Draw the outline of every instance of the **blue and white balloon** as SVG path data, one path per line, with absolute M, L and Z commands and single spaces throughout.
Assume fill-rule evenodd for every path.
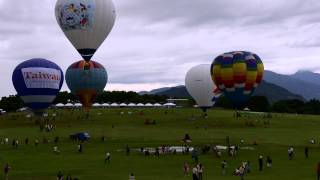
M 15 89 L 20 97 L 24 102 L 26 106 L 30 108 L 34 111 L 42 111 L 50 106 L 56 97 L 61 88 L 63 84 L 64 79 L 63 72 L 60 67 L 56 64 L 50 61 L 45 59 L 35 58 L 26 61 L 18 65 L 15 69 L 12 76 L 12 81 Z

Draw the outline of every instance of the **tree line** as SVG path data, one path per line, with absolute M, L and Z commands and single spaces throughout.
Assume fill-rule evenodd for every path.
M 315 99 L 310 100 L 305 102 L 300 100 L 282 100 L 271 104 L 266 97 L 262 96 L 254 96 L 249 99 L 248 103 L 243 105 L 241 109 L 248 108 L 253 111 L 262 112 L 292 113 L 303 114 L 311 114 L 320 115 L 320 101 Z M 166 103 L 166 100 L 170 97 L 163 95 L 141 95 L 135 92 L 115 91 L 105 91 L 100 95 L 96 98 L 96 102 L 101 103 L 114 103 L 112 102 L 121 103 Z M 2 97 L 0 101 L 0 108 L 6 111 L 11 112 L 24 107 L 23 101 L 17 96 L 13 95 L 7 97 Z M 78 101 L 77 97 L 70 93 L 65 91 L 59 93 L 53 103 L 55 104 L 60 103 L 66 104 L 67 103 L 77 103 Z M 226 109 L 233 109 L 233 106 L 229 100 L 225 97 L 221 97 L 214 106 Z M 190 97 L 189 102 L 184 104 L 183 106 L 192 106 L 195 102 Z
M 96 102 L 101 103 L 156 103 L 165 103 L 168 98 L 167 96 L 151 95 L 147 94 L 143 95 L 141 95 L 135 92 L 116 91 L 108 92 L 110 91 L 105 91 L 96 98 Z M 8 97 L 2 97 L 0 101 L 0 108 L 8 112 L 16 111 L 16 110 L 21 108 L 25 106 L 23 102 L 19 97 L 15 95 L 12 95 Z M 62 103 L 63 104 L 71 103 L 75 103 L 79 102 L 76 96 L 71 93 L 64 91 L 65 92 L 60 92 L 56 97 L 53 103 L 54 104 Z

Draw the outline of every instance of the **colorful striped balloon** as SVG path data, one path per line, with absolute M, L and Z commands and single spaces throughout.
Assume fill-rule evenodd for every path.
M 78 97 L 84 108 L 88 111 L 92 105 L 96 97 L 101 93 L 102 93 L 107 83 L 108 76 L 106 71 L 104 67 L 100 64 L 94 61 L 87 61 L 83 60 L 77 62 L 73 64 L 67 69 L 66 76 L 66 81 L 68 86 L 72 93 Z
M 223 93 L 233 104 L 236 108 L 240 108 L 243 104 L 247 102 L 250 97 L 254 92 L 254 91 L 261 82 L 263 78 L 264 66 L 261 60 L 257 55 L 250 52 L 240 51 L 235 51 L 222 54 L 215 59 L 211 66 L 211 72 L 212 78 L 216 85 Z
M 31 108 L 35 113 L 39 112 L 40 114 L 45 109 L 49 107 L 54 100 L 61 88 L 63 83 L 63 73 L 60 67 L 56 64 L 52 62 L 45 59 L 35 58 L 26 61 L 18 65 L 15 69 L 12 76 L 12 81 L 15 89 L 22 100 L 23 100 L 27 107 Z

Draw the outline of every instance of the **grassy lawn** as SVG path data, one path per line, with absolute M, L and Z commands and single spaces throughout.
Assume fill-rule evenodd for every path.
M 55 131 L 42 133 L 32 120 L 25 118 L 24 114 L 11 114 L 0 117 L 0 137 L 6 137 L 10 139 L 9 145 L 0 145 L 0 163 L 2 167 L 7 162 L 11 165 L 10 180 L 54 180 L 58 171 L 62 170 L 65 175 L 69 173 L 81 180 L 127 180 L 129 175 L 132 171 L 138 180 L 183 180 L 192 179 L 191 175 L 187 177 L 183 176 L 183 161 L 188 161 L 190 165 L 195 165 L 190 155 L 176 155 L 146 156 L 134 150 L 143 147 L 157 147 L 165 144 L 170 146 L 177 145 L 182 146 L 181 140 L 187 132 L 194 141 L 189 145 L 200 148 L 205 145 L 218 144 L 225 145 L 226 136 L 230 137 L 231 144 L 240 144 L 240 139 L 244 139 L 245 143 L 240 146 L 247 146 L 254 147 L 254 150 L 240 150 L 236 158 L 230 158 L 225 151 L 220 159 L 216 158 L 212 152 L 205 154 L 200 154 L 199 158 L 204 167 L 204 179 L 217 179 L 222 180 L 241 179 L 232 175 L 232 171 L 243 161 L 251 161 L 252 173 L 246 175 L 244 179 L 259 180 L 309 180 L 316 179 L 315 171 L 317 163 L 320 159 L 319 142 L 315 145 L 311 145 L 308 141 L 312 138 L 319 140 L 320 116 L 310 116 L 279 114 L 272 117 L 270 127 L 265 129 L 262 118 L 253 118 L 249 120 L 254 122 L 254 127 L 245 126 L 246 118 L 234 119 L 232 111 L 216 110 L 209 111 L 209 119 L 202 119 L 200 110 L 194 109 L 170 109 L 166 115 L 164 109 L 143 109 L 144 115 L 139 114 L 140 109 L 97 109 L 91 111 L 90 120 L 77 117 L 82 115 L 81 111 L 58 110 L 55 122 L 57 127 Z M 90 141 L 84 144 L 84 153 L 77 153 L 77 143 L 69 139 L 70 133 L 88 131 L 92 137 Z M 270 155 L 273 161 L 272 169 L 265 169 L 258 173 L 258 154 L 265 156 Z M 295 149 L 295 157 L 293 161 L 288 161 L 287 150 L 289 145 L 293 145 Z M 220 165 L 224 158 L 228 163 L 228 172 L 227 176 L 222 176 Z M 58 156 L 53 153 L 55 135 L 60 137 L 58 145 L 61 152 Z M 111 164 L 104 165 L 104 155 L 108 150 L 111 154 Z M 19 138 L 20 145 L 18 149 L 14 149 L 11 145 L 12 138 Z M 310 146 L 310 159 L 304 159 L 304 146 Z M 156 121 L 157 125 L 145 125 L 144 121 L 148 118 Z M 127 143 L 132 150 L 129 156 L 125 156 L 125 147 Z M 49 144 L 42 144 L 43 137 L 52 140 Z M 35 147 L 33 141 L 37 138 L 41 140 L 39 146 Z M 30 140 L 29 145 L 25 145 L 24 140 L 27 136 Z M 255 139 L 259 146 L 251 145 Z M 106 141 L 100 140 L 104 134 Z M 126 112 L 132 111 L 131 116 Z M 195 118 L 191 118 L 193 113 Z M 122 110 L 125 114 L 121 115 Z

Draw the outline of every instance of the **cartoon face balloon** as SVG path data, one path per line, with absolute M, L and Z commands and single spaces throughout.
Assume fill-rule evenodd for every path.
M 78 97 L 84 108 L 88 111 L 92 105 L 96 97 L 101 93 L 102 93 L 107 83 L 108 76 L 106 71 L 104 67 L 100 64 L 94 61 L 87 62 L 83 60 L 77 62 L 73 64 L 67 69 L 66 76 L 66 81 L 68 86 L 72 93 Z
M 210 69 L 211 65 L 209 64 L 202 64 L 194 67 L 189 70 L 186 75 L 185 82 L 186 88 L 189 93 L 197 103 L 200 108 L 204 111 L 205 111 L 213 106 L 218 98 L 219 98 L 220 94 L 212 80 L 211 77 Z
M 62 86 L 63 82 L 63 73 L 60 67 L 56 64 L 50 61 L 43 59 L 37 58 L 39 59 L 31 59 L 24 62 L 18 65 L 15 69 L 12 76 L 12 81 L 15 89 L 20 97 L 25 103 L 28 107 L 35 111 L 42 111 L 47 108 L 51 105 Z
M 95 53 L 99 47 L 107 37 L 111 31 L 114 25 L 116 15 L 114 6 L 112 0 L 58 0 L 56 4 L 55 11 L 56 18 L 63 32 L 80 54 L 86 61 L 89 61 Z
M 235 51 L 233 52 L 225 53 L 217 57 L 214 61 L 211 66 L 211 74 L 213 80 L 217 86 L 223 93 L 233 104 L 236 108 L 240 108 L 243 104 L 247 102 L 250 97 L 254 92 L 254 91 L 261 82 L 263 77 L 264 70 L 264 66 L 261 60 L 257 55 L 250 52 L 240 51 Z

